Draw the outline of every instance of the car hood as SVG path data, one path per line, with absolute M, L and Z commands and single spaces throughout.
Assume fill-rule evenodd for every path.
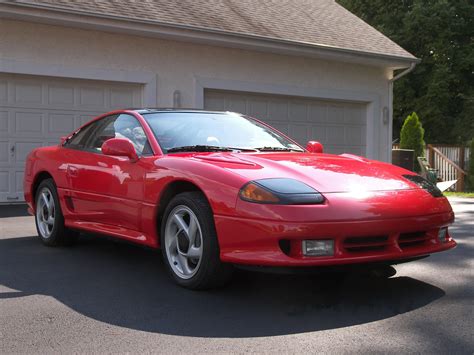
M 411 172 L 392 165 L 367 159 L 352 155 L 341 155 L 298 153 L 260 153 L 256 154 L 238 153 L 212 153 L 210 154 L 196 154 L 192 158 L 211 164 L 218 165 L 225 169 L 230 170 L 250 180 L 269 178 L 289 178 L 301 181 L 324 193 L 343 192 L 384 191 L 396 190 L 413 189 L 419 188 L 401 176 Z

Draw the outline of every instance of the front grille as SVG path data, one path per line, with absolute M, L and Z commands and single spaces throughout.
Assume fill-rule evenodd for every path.
M 388 236 L 365 236 L 360 237 L 351 237 L 344 239 L 343 246 L 346 251 L 356 253 L 372 251 L 382 251 L 388 248 Z
M 404 249 L 421 246 L 426 244 L 427 243 L 428 243 L 431 238 L 428 233 L 424 232 L 414 232 L 410 233 L 404 233 L 399 235 L 398 242 L 399 246 L 402 250 Z

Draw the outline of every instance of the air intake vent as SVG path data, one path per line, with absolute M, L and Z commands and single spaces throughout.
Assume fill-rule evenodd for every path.
M 385 250 L 388 246 L 388 236 L 369 236 L 365 237 L 350 237 L 344 240 L 343 245 L 345 250 L 348 252 L 358 253 L 372 251 L 381 251 Z
M 412 233 L 408 233 L 400 234 L 398 241 L 399 246 L 402 250 L 408 248 L 421 246 L 426 244 L 432 238 L 425 232 L 414 232 Z

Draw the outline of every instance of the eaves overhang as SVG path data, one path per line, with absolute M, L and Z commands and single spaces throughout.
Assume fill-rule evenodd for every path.
M 84 11 L 73 9 L 66 9 L 59 6 L 18 2 L 5 2 L 0 4 L 0 18 L 56 25 L 132 35 L 160 38 L 179 41 L 256 51 L 287 55 L 291 55 L 367 65 L 387 68 L 395 70 L 409 67 L 414 63 L 420 62 L 419 58 L 390 55 L 382 53 L 358 51 L 353 49 L 343 48 L 319 44 L 293 41 L 261 36 L 177 24 L 165 23 L 157 21 Z

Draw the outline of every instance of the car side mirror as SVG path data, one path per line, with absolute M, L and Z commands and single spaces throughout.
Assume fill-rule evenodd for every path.
M 60 145 L 63 145 L 66 141 L 68 137 L 67 136 L 63 136 L 61 137 L 60 138 Z
M 128 139 L 120 138 L 111 138 L 104 142 L 101 148 L 103 155 L 115 156 L 128 157 L 131 162 L 136 162 L 139 158 L 133 145 Z
M 309 153 L 323 153 L 323 146 L 320 142 L 316 141 L 309 141 L 307 144 L 306 148 Z

